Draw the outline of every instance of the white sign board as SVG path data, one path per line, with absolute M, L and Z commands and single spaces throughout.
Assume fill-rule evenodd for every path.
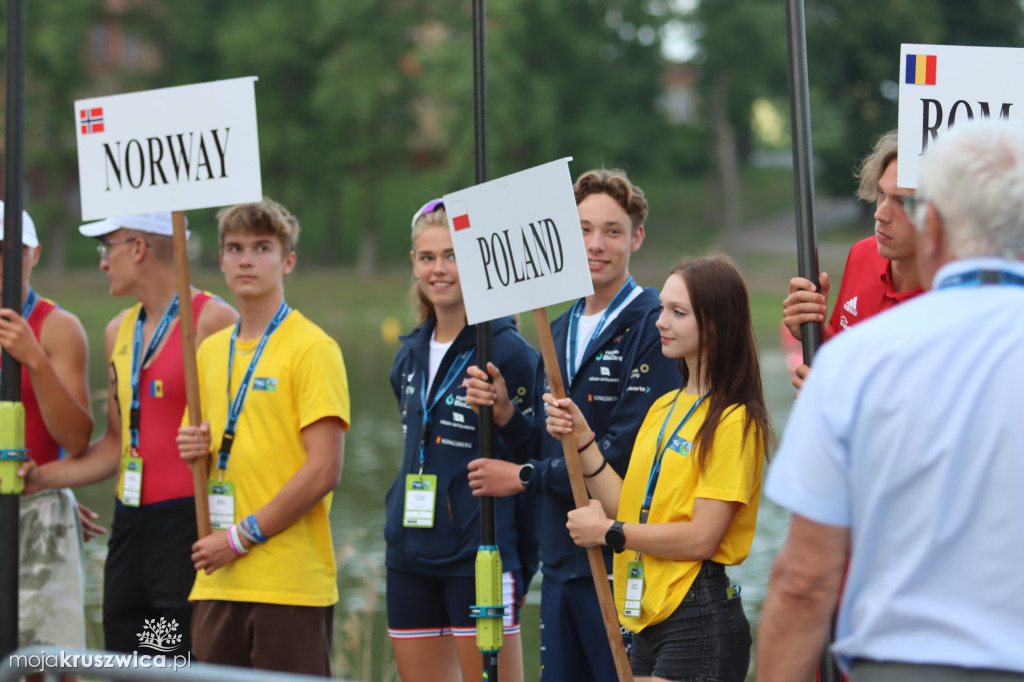
M 917 189 L 920 158 L 926 149 L 956 123 L 978 118 L 1001 118 L 1024 122 L 1024 49 L 912 44 L 905 44 L 901 46 L 898 127 L 898 186 L 910 189 Z
M 568 164 L 568 157 L 445 195 L 444 200 L 460 275 L 468 322 L 474 324 L 575 299 L 592 294 L 593 290 Z
M 113 216 L 204 208 L 261 200 L 262 194 L 254 87 L 255 76 L 75 101 L 80 186 L 83 221 Z

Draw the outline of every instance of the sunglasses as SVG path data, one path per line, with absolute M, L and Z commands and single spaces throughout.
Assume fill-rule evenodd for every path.
M 443 199 L 436 199 L 426 202 L 414 215 L 411 222 L 411 228 L 415 228 L 417 221 L 423 216 L 431 213 L 435 211 L 439 208 L 444 208 L 444 203 Z
M 141 237 L 131 237 L 121 240 L 108 240 L 101 238 L 97 238 L 96 248 L 99 255 L 102 259 L 107 257 L 111 246 L 123 243 L 127 243 L 136 241 L 140 241 Z

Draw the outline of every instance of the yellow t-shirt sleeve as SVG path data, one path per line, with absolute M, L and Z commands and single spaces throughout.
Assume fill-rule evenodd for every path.
M 722 420 L 716 430 L 714 448 L 703 475 L 699 477 L 695 497 L 739 502 L 745 505 L 749 504 L 760 472 L 758 465 L 761 456 L 759 441 L 755 432 L 750 432 L 744 440 L 745 412 L 744 407 L 737 407 Z
M 297 406 L 300 428 L 304 428 L 321 419 L 332 417 L 341 418 L 345 431 L 350 427 L 350 397 L 345 366 L 340 348 L 332 339 L 325 338 L 310 346 L 297 366 L 295 394 L 302 397 Z

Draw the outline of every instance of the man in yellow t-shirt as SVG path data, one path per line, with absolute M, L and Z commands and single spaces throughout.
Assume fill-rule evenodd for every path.
M 213 335 L 199 348 L 198 361 L 204 418 L 201 426 L 182 426 L 177 440 L 184 459 L 212 456 L 210 482 L 211 534 L 194 544 L 192 558 L 198 574 L 189 600 L 196 601 L 193 616 L 193 646 L 200 661 L 329 676 L 333 607 L 338 599 L 334 554 L 328 519 L 333 491 L 341 477 L 344 434 L 349 424 L 350 407 L 346 373 L 339 347 L 329 336 L 284 301 L 284 277 L 294 269 L 299 222 L 282 206 L 266 198 L 260 202 L 231 207 L 218 213 L 221 268 L 236 298 L 240 317 L 237 325 Z

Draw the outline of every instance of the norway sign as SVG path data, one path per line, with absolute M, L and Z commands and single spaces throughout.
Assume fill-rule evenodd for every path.
M 899 87 L 898 144 L 899 159 L 897 183 L 901 187 L 911 189 L 917 188 L 920 157 L 932 143 L 957 123 L 978 118 L 995 118 L 1015 120 L 1024 124 L 1024 49 L 912 44 L 905 44 L 901 46 Z
M 262 195 L 254 86 L 255 76 L 75 101 L 74 118 L 76 129 L 83 220 L 162 211 L 180 211 L 261 200 Z
M 568 157 L 445 195 L 444 200 L 459 269 L 468 322 L 474 324 L 590 295 L 593 291 L 568 165 Z

